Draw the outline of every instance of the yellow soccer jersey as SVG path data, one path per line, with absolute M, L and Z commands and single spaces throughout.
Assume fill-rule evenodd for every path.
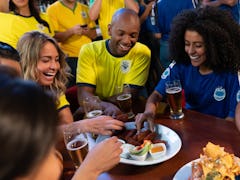
M 112 23 L 111 22 L 112 17 L 116 10 L 118 10 L 120 8 L 124 8 L 125 6 L 124 0 L 103 0 L 101 6 L 101 10 L 99 16 L 98 22 L 100 27 L 103 39 L 109 39 L 108 30 L 108 24 Z
M 89 9 L 88 6 L 81 4 L 77 1 L 73 10 L 65 6 L 61 1 L 57 1 L 48 7 L 47 12 L 48 15 L 52 22 L 54 31 L 57 32 L 63 32 L 70 28 L 74 27 L 76 25 L 85 25 L 87 24 L 89 28 L 96 28 L 96 26 L 95 22 L 90 20 L 88 13 Z M 92 40 L 88 37 L 84 35 L 80 36 L 76 35 L 73 35 L 64 42 L 61 42 L 60 45 L 63 51 L 70 57 L 78 57 L 79 51 L 82 45 L 88 43 L 92 42 Z
M 1 21 L 0 26 L 0 41 L 7 43 L 16 48 L 17 43 L 20 37 L 26 32 L 30 31 L 31 29 L 22 19 L 17 16 L 11 14 L 3 13 L 0 12 L 0 17 Z
M 64 94 L 60 95 L 60 96 L 57 103 L 57 110 L 60 110 L 65 107 L 70 105 L 66 98 L 65 94 Z
M 111 96 L 115 94 L 116 86 L 120 86 L 123 84 L 128 84 L 140 86 L 144 86 L 147 80 L 150 63 L 150 51 L 148 47 L 142 44 L 137 42 L 134 47 L 130 50 L 128 54 L 122 57 L 113 57 L 108 51 L 106 47 L 106 43 L 105 39 L 100 41 L 96 41 L 86 45 L 84 45 L 80 51 L 78 62 L 77 71 L 77 84 L 85 83 L 96 86 L 96 94 L 102 98 L 106 98 Z
M 44 25 L 39 23 L 35 18 L 34 16 L 24 17 L 26 16 L 20 16 L 19 14 L 19 18 L 21 18 L 26 23 L 30 26 L 31 30 L 36 30 L 49 35 L 52 36 L 54 35 L 54 32 L 51 26 L 52 26 L 52 25 L 47 15 L 48 14 L 42 13 L 40 13 L 41 18 L 46 21 L 49 25 L 51 31 L 49 31 L 48 27 L 44 26 Z

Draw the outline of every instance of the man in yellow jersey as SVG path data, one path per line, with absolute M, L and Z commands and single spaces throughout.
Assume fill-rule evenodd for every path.
M 125 7 L 133 10 L 137 12 L 137 14 L 139 10 L 139 6 L 136 0 L 90 0 L 90 5 L 89 14 L 91 19 L 95 21 L 98 19 L 98 21 L 101 32 L 103 39 L 107 39 L 109 38 L 108 31 L 108 24 L 110 24 L 114 12 L 120 8 L 124 8 Z
M 140 21 L 136 12 L 130 9 L 122 8 L 117 11 L 113 16 L 111 24 L 108 27 L 109 34 L 111 38 L 107 40 L 96 41 L 83 46 L 80 51 L 77 70 L 78 99 L 80 104 L 82 99 L 88 96 L 98 95 L 101 99 L 101 104 L 106 115 L 117 115 L 121 113 L 118 107 L 108 101 L 110 97 L 116 94 L 116 87 L 121 86 L 125 84 L 129 84 L 131 88 L 131 92 L 133 100 L 138 97 L 138 92 L 145 84 L 147 80 L 150 62 L 150 51 L 147 46 L 137 42 L 140 29 Z
M 88 13 L 89 10 L 87 6 L 78 2 L 77 0 L 59 0 L 54 3 L 47 8 L 47 13 L 52 23 L 55 34 L 54 38 L 56 38 L 60 44 L 61 49 L 68 55 L 67 62 L 71 69 L 71 74 L 74 76 L 70 80 L 68 87 L 72 86 L 76 84 L 76 72 L 77 62 L 79 51 L 83 45 L 92 42 L 92 39 L 95 39 L 97 35 L 96 32 L 96 26 L 95 22 L 90 20 Z

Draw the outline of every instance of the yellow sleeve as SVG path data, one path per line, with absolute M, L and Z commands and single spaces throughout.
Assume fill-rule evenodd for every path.
M 63 94 L 59 97 L 57 105 L 57 110 L 59 110 L 65 107 L 70 105 L 66 98 L 65 94 Z

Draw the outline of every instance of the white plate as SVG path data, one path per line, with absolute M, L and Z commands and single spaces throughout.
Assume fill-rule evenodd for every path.
M 198 161 L 200 160 L 198 159 L 195 160 L 190 162 L 181 167 L 177 172 L 174 177 L 173 180 L 188 180 L 191 175 L 192 171 L 191 173 L 191 167 L 193 162 Z
M 147 165 L 151 165 L 163 162 L 171 158 L 176 155 L 179 151 L 182 145 L 181 139 L 180 138 L 176 132 L 169 128 L 165 126 L 161 125 L 155 125 L 155 132 L 156 132 L 160 135 L 161 139 L 167 141 L 167 151 L 165 155 L 158 159 L 152 159 L 151 156 L 148 155 L 147 159 L 144 161 L 137 161 L 137 160 L 121 158 L 120 161 L 122 163 L 135 165 L 142 166 Z M 125 123 L 126 130 L 127 129 L 135 129 L 135 122 L 127 122 L 129 123 Z M 108 136 L 99 136 L 96 141 L 97 144 L 106 138 L 110 137 Z

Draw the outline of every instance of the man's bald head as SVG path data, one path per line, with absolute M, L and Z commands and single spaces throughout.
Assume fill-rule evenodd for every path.
M 135 11 L 126 8 L 122 8 L 122 9 L 117 10 L 114 15 L 113 15 L 111 24 L 108 25 L 108 29 L 110 37 L 111 37 L 109 41 L 109 47 L 111 54 L 118 57 L 126 55 L 131 49 L 134 46 L 138 39 L 140 28 L 140 21 L 138 15 Z
M 131 23 L 131 21 L 135 21 L 136 24 L 136 22 L 139 23 L 139 29 L 140 27 L 140 20 L 138 14 L 134 11 L 130 9 L 126 8 L 120 8 L 122 9 L 118 9 L 114 14 L 112 18 L 111 24 L 118 23 L 118 22 L 124 20 L 122 21 L 126 21 L 126 23 Z

